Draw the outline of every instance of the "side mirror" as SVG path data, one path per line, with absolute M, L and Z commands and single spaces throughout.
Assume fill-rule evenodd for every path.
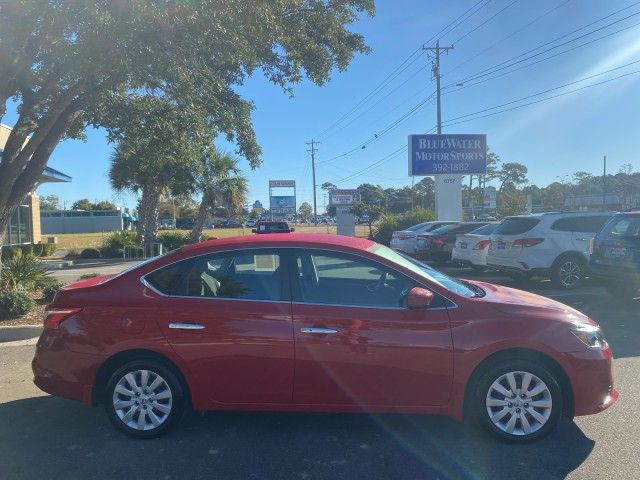
M 413 287 L 410 291 L 407 296 L 407 307 L 410 309 L 420 309 L 429 307 L 433 301 L 435 297 L 433 292 L 429 290 L 423 288 L 417 287 Z
M 256 229 L 252 229 L 251 232 L 253 233 L 257 233 L 257 230 Z
M 295 231 L 295 228 L 289 228 L 291 229 L 288 231 L 293 232 Z

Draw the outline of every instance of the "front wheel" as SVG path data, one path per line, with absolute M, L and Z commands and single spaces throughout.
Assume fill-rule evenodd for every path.
M 131 436 L 139 438 L 151 438 L 159 436 L 167 432 L 181 417 L 185 408 L 185 401 L 183 389 L 181 383 L 171 369 L 162 363 L 151 360 L 132 361 L 121 367 L 112 374 L 106 385 L 104 401 L 104 406 L 111 421 L 117 428 Z
M 550 433 L 556 426 L 562 414 L 563 406 L 562 394 L 558 382 L 552 373 L 540 365 L 526 361 L 504 361 L 485 370 L 480 376 L 474 388 L 473 405 L 474 415 L 484 429 L 503 441 L 514 443 L 523 443 L 539 439 Z
M 573 255 L 559 259 L 553 267 L 551 280 L 555 287 L 565 289 L 572 289 L 578 287 L 583 282 L 585 275 L 586 265 L 583 259 Z

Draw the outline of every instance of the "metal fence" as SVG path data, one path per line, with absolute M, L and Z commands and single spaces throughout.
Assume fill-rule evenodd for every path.
M 126 261 L 138 260 L 142 260 L 158 256 L 163 254 L 163 247 L 162 243 L 156 242 L 150 242 L 142 245 L 126 246 L 123 250 L 123 260 Z

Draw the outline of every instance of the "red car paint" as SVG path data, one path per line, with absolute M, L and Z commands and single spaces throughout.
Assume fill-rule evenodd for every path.
M 94 385 L 104 364 L 116 354 L 141 350 L 155 352 L 174 364 L 186 381 L 193 407 L 197 410 L 292 410 L 442 413 L 461 420 L 466 386 L 475 369 L 491 355 L 508 349 L 527 349 L 542 353 L 557 363 L 565 373 L 571 389 L 574 415 L 594 414 L 610 406 L 619 395 L 613 387 L 610 349 L 589 349 L 568 331 L 573 322 L 596 323 L 574 309 L 544 297 L 488 283 L 473 282 L 487 293 L 484 297 L 461 297 L 435 282 L 427 282 L 415 273 L 370 251 L 375 244 L 365 239 L 326 235 L 304 234 L 290 235 L 262 235 L 211 240 L 183 248 L 119 275 L 91 279 L 62 288 L 50 307 L 57 309 L 78 307 L 82 310 L 61 321 L 57 328 L 45 328 L 39 340 L 33 364 L 36 385 L 48 393 L 96 404 Z M 309 304 L 287 301 L 259 301 L 212 298 L 167 297 L 142 284 L 141 277 L 161 267 L 202 254 L 258 247 L 320 249 L 356 255 L 389 266 L 454 303 L 448 308 L 420 310 Z M 196 320 L 207 328 L 200 330 L 170 330 L 167 325 L 172 322 L 186 322 Z M 301 327 L 319 327 L 337 330 L 335 335 L 301 335 Z

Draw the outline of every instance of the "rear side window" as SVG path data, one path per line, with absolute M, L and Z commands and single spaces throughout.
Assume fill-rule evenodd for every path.
M 606 226 L 604 230 L 609 237 L 640 237 L 640 217 L 617 216 L 612 218 L 610 222 Z
M 569 217 L 558 219 L 551 225 L 551 229 L 556 231 L 575 232 L 596 233 L 600 231 L 609 217 L 607 216 L 578 216 L 576 217 Z
M 171 295 L 179 284 L 182 278 L 182 266 L 183 262 L 178 262 L 180 263 L 173 264 L 155 271 L 149 274 L 145 278 L 146 282 L 165 295 Z
M 510 235 L 516 235 L 526 233 L 534 227 L 540 222 L 540 218 L 528 217 L 511 217 L 503 220 L 496 228 L 493 233 L 495 234 Z

